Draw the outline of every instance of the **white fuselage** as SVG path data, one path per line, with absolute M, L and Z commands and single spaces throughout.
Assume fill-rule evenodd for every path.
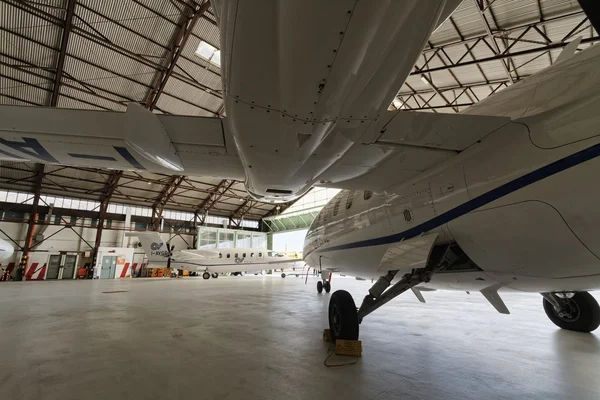
M 215 255 L 206 256 L 206 252 L 202 250 L 186 250 L 182 253 L 174 252 L 170 265 L 171 268 L 187 270 L 195 272 L 225 273 L 234 272 L 250 272 L 274 269 L 300 268 L 305 264 L 302 260 L 285 256 L 275 252 L 264 249 L 248 248 L 225 248 L 221 249 L 214 249 L 208 250 Z M 163 268 L 167 266 L 167 258 L 162 261 L 152 260 L 148 261 L 148 268 Z M 178 259 L 178 254 L 186 255 Z M 193 253 L 197 253 L 197 257 L 193 257 Z
M 227 126 L 234 138 L 246 173 L 246 188 L 255 198 L 275 201 L 290 200 L 304 193 L 320 180 L 324 173 L 354 147 L 362 145 L 360 139 L 387 109 L 413 67 L 432 31 L 444 21 L 461 0 L 395 1 L 316 0 L 275 2 L 231 1 L 218 0 L 212 3 L 218 16 L 221 35 L 221 63 Z
M 560 63 L 485 100 L 468 110 L 466 114 L 505 116 L 512 118 L 510 122 L 462 152 L 397 188 L 394 195 L 376 194 L 371 196 L 361 191 L 342 191 L 323 209 L 307 234 L 304 253 L 308 265 L 368 278 L 384 275 L 389 268 L 381 261 L 390 245 L 425 234 L 437 233 L 437 244 L 455 242 L 482 271 L 436 273 L 429 285 L 465 290 L 475 290 L 498 284 L 505 288 L 537 292 L 600 289 L 600 189 L 595 183 L 600 164 L 600 45 Z

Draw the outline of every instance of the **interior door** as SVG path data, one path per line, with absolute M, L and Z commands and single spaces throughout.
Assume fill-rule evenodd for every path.
M 116 264 L 116 256 L 104 256 L 102 259 L 101 268 L 100 279 L 109 279 L 114 278 L 115 274 Z
M 74 276 L 77 257 L 77 255 L 66 255 L 63 267 L 63 270 L 62 279 L 73 279 Z
M 60 267 L 61 255 L 52 255 L 49 257 L 48 264 L 48 270 L 46 275 L 46 279 L 57 279 L 58 277 Z

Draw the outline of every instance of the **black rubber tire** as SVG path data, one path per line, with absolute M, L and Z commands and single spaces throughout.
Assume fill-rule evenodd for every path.
M 339 290 L 333 293 L 330 299 L 328 315 L 330 331 L 332 339 L 334 342 L 338 339 L 347 340 L 358 340 L 359 336 L 359 324 L 356 306 L 352 296 L 347 291 Z
M 210 273 L 206 272 L 204 272 L 202 276 L 204 280 L 205 279 L 206 280 L 210 278 Z
M 319 280 L 317 283 L 317 291 L 320 295 L 322 293 L 323 289 L 323 282 Z
M 211 277 L 217 279 L 219 275 L 217 274 L 219 273 L 213 273 L 212 272 Z
M 285 273 L 281 273 L 281 277 L 284 278 L 286 277 L 286 274 Z
M 587 292 L 578 292 L 569 300 L 574 302 L 579 309 L 579 317 L 572 321 L 568 321 L 558 316 L 551 303 L 544 298 L 543 301 L 543 307 L 548 317 L 554 324 L 563 329 L 581 332 L 592 332 L 600 326 L 600 307 L 594 297 Z
M 329 281 L 324 281 L 323 286 L 326 293 L 329 293 L 331 289 L 331 285 Z

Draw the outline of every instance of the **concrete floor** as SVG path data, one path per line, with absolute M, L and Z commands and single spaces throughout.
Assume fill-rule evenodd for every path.
M 544 315 L 539 294 L 506 294 L 505 300 L 513 315 L 498 315 L 481 295 L 452 292 L 424 293 L 429 303 L 421 305 L 409 292 L 367 317 L 361 327 L 364 355 L 356 365 L 336 369 L 323 367 L 328 348 L 321 338 L 329 295 L 316 295 L 316 279 L 289 278 L 245 276 L 204 280 L 195 278 L 5 283 L 0 285 L 0 399 L 440 399 L 600 399 L 600 334 L 582 334 L 558 330 Z M 333 287 L 347 289 L 359 300 L 371 284 L 334 276 Z M 332 362 L 350 360 L 333 356 Z

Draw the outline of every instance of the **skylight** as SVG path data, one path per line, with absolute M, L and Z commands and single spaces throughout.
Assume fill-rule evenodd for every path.
M 220 54 L 220 50 L 209 44 L 201 40 L 196 51 L 196 55 L 205 60 L 215 65 L 220 68 L 221 64 Z

